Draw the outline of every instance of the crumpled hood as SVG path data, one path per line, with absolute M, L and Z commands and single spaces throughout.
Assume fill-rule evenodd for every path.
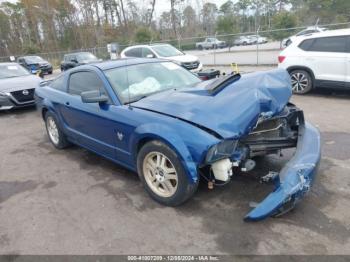
M 3 92 L 10 92 L 27 89 L 37 88 L 42 80 L 42 79 L 37 76 L 33 75 L 25 75 L 27 76 L 14 77 L 12 78 L 0 79 L 0 91 Z
M 165 114 L 197 124 L 214 131 L 224 138 L 238 138 L 243 135 L 248 134 L 254 127 L 260 115 L 272 116 L 282 111 L 285 106 L 288 102 L 292 94 L 290 79 L 288 72 L 282 69 L 248 74 L 243 75 L 239 80 L 229 85 L 215 95 L 211 94 L 206 87 L 201 86 L 167 91 L 152 95 L 136 102 L 132 104 L 133 106 Z

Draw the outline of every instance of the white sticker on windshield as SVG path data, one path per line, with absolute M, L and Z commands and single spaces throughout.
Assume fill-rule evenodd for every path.
M 179 68 L 180 67 L 176 64 L 171 62 L 162 62 L 164 63 L 160 63 L 168 69 L 171 70 L 175 70 Z
M 18 70 L 18 67 L 16 66 L 7 66 L 7 69 L 10 70 Z

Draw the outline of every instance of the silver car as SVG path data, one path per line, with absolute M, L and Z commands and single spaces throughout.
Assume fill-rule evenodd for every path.
M 16 63 L 0 63 L 0 110 L 6 110 L 14 108 L 22 107 L 31 106 L 35 104 L 34 97 L 34 92 L 35 88 L 39 85 L 42 79 L 37 76 L 32 74 L 20 65 Z

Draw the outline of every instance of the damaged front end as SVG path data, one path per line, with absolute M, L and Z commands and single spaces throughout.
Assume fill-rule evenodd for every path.
M 232 175 L 232 167 L 236 166 L 243 172 L 252 170 L 255 166 L 254 157 L 263 155 L 280 153 L 282 149 L 291 148 L 296 148 L 295 154 L 283 168 L 279 173 L 271 172 L 262 178 L 263 182 L 273 181 L 275 186 L 274 191 L 270 194 L 244 217 L 246 221 L 255 221 L 263 219 L 269 216 L 274 216 L 282 214 L 292 209 L 295 205 L 309 190 L 318 166 L 321 154 L 320 135 L 318 130 L 310 124 L 304 121 L 303 112 L 291 104 L 288 104 L 282 112 L 276 116 L 261 115 L 255 127 L 248 135 L 237 140 L 227 140 L 212 148 L 208 152 L 206 160 L 207 165 L 210 165 L 210 172 L 218 181 L 227 182 Z

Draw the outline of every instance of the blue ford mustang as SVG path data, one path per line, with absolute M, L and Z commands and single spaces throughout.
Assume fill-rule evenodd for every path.
M 281 70 L 243 75 L 235 75 L 204 82 L 190 72 L 171 62 L 161 60 L 136 58 L 92 64 L 75 68 L 62 74 L 53 81 L 44 83 L 37 89 L 35 94 L 37 105 L 45 122 L 48 135 L 55 148 L 62 149 L 73 143 L 88 149 L 138 173 L 145 188 L 152 198 L 165 205 L 176 206 L 187 200 L 195 193 L 200 179 L 208 180 L 208 185 L 225 184 L 237 173 L 250 171 L 255 165 L 254 157 L 269 154 L 275 154 L 286 148 L 296 148 L 295 154 L 279 173 L 270 173 L 262 177 L 262 181 L 272 181 L 275 185 L 275 190 L 246 215 L 245 219 L 249 221 L 257 220 L 281 213 L 293 207 L 309 189 L 317 169 L 320 158 L 320 136 L 318 130 L 310 124 L 304 121 L 303 112 L 288 101 L 292 93 L 288 72 Z

